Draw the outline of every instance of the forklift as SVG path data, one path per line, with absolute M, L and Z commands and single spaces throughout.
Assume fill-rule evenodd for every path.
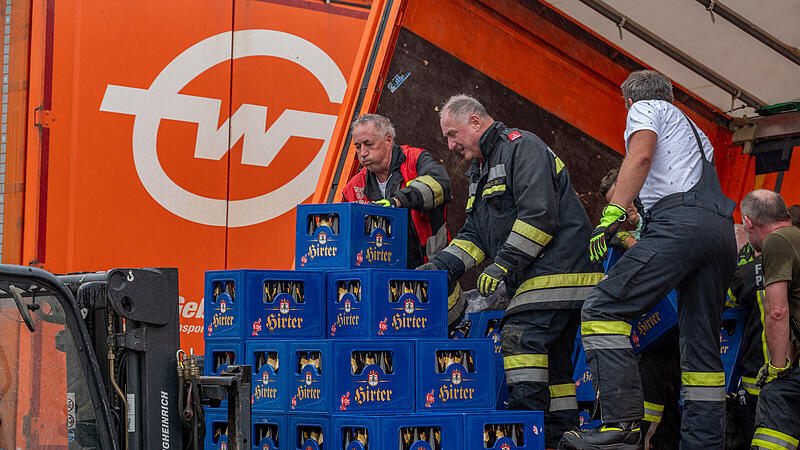
M 228 399 L 228 448 L 234 450 L 250 449 L 251 369 L 246 365 L 230 366 L 222 376 L 202 376 L 203 357 L 185 353 L 179 349 L 178 272 L 173 268 L 119 268 L 106 271 L 57 276 L 38 268 L 0 264 L 0 448 L 95 449 L 107 450 L 202 449 L 205 433 L 204 406 L 218 407 L 223 399 Z

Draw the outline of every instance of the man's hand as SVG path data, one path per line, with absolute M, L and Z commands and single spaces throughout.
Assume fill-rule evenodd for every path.
M 614 246 L 621 247 L 625 249 L 629 249 L 630 247 L 628 244 L 629 239 L 635 239 L 631 233 L 625 231 L 621 231 L 616 233 L 610 240 L 609 245 Z
M 393 204 L 395 203 L 388 199 L 382 199 L 372 202 L 372 203 L 379 206 L 390 207 L 396 206 Z
M 616 231 L 620 223 L 626 220 L 627 214 L 625 209 L 617 205 L 609 203 L 604 209 L 600 223 L 593 232 L 590 238 L 589 245 L 590 257 L 591 261 L 596 262 L 601 261 L 605 256 L 608 250 L 607 245 L 610 238 Z
M 784 367 L 778 368 L 772 365 L 770 361 L 763 365 L 759 371 L 757 378 L 756 384 L 758 387 L 762 387 L 768 383 L 769 383 L 788 374 L 791 370 L 791 362 L 787 357 Z
M 415 268 L 415 270 L 441 270 L 436 264 L 430 261 L 427 262 Z
M 482 296 L 486 297 L 495 292 L 500 282 L 504 279 L 508 272 L 505 268 L 496 263 L 493 263 L 484 270 L 482 274 L 478 278 L 477 283 L 479 292 Z

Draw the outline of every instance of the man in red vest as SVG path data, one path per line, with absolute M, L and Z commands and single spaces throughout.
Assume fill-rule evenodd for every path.
M 388 118 L 375 114 L 365 114 L 356 119 L 351 125 L 352 139 L 362 169 L 346 184 L 343 194 L 347 202 L 376 203 L 386 206 L 408 208 L 409 216 L 407 265 L 412 269 L 423 264 L 446 246 L 450 240 L 446 224 L 446 205 L 450 200 L 450 181 L 445 167 L 435 161 L 427 151 L 405 145 L 401 146 L 395 144 L 395 129 Z

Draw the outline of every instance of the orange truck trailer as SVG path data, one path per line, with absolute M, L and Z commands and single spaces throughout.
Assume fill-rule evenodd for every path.
M 467 189 L 463 161 L 448 152 L 439 132 L 437 109 L 448 96 L 463 92 L 478 96 L 498 120 L 539 134 L 569 167 L 574 184 L 593 219 L 604 203 L 597 191 L 601 176 L 621 162 L 626 112 L 618 88 L 629 72 L 648 65 L 556 7 L 542 0 L 228 0 L 116 1 L 6 0 L 0 10 L 4 18 L 2 133 L 2 262 L 35 266 L 57 273 L 149 266 L 179 267 L 181 347 L 202 355 L 203 279 L 205 270 L 244 268 L 290 269 L 293 263 L 294 208 L 298 203 L 340 201 L 342 186 L 358 166 L 348 138 L 348 124 L 357 113 L 378 112 L 394 120 L 399 142 L 429 149 L 447 167 L 454 185 L 449 229 L 460 228 Z M 752 119 L 737 118 L 676 83 L 676 102 L 707 134 L 716 148 L 716 162 L 726 194 L 739 201 L 754 186 L 780 190 L 789 204 L 800 202 L 799 156 L 792 153 L 799 133 L 797 111 Z

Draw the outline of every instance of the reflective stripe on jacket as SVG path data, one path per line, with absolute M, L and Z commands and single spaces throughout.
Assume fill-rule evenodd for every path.
M 450 180 L 445 168 L 434 160 L 428 152 L 419 148 L 394 145 L 387 182 L 385 199 L 397 198 L 402 206 L 410 210 L 408 241 L 408 267 L 412 269 L 422 264 L 445 247 L 451 239 L 446 224 L 446 205 L 450 200 Z M 380 191 L 376 176 L 363 168 L 347 183 L 343 193 L 345 200 L 349 202 L 369 203 L 384 198 Z
M 482 136 L 480 142 L 483 160 L 474 160 L 467 173 L 470 183 L 465 225 L 447 248 L 435 258 L 434 262 L 448 270 L 451 277 L 459 278 L 464 271 L 488 258 L 510 271 L 505 283 L 509 294 L 513 296 L 507 310 L 511 312 L 533 309 L 580 308 L 590 289 L 603 277 L 600 265 L 589 261 L 588 240 L 592 229 L 584 207 L 571 185 L 568 173 L 563 163 L 541 139 L 529 132 L 507 127 L 496 121 Z

